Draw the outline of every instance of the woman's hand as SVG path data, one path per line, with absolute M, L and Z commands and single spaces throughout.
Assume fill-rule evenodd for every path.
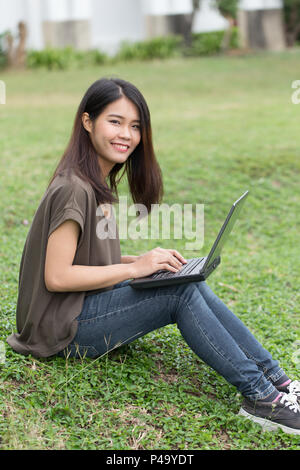
M 177 251 L 173 249 L 165 249 L 158 247 L 144 254 L 139 256 L 137 260 L 133 262 L 131 266 L 134 279 L 135 278 L 144 277 L 152 274 L 159 270 L 167 270 L 173 272 L 177 272 L 182 266 L 182 265 L 187 263 L 183 256 Z

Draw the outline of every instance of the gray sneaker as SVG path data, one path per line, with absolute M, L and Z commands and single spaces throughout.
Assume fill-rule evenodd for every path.
M 297 380 L 293 381 L 289 384 L 288 385 L 283 387 L 277 386 L 278 391 L 289 394 L 289 393 L 293 394 L 297 396 L 298 403 L 300 404 L 300 381 L 295 381 Z
M 243 416 L 261 425 L 264 430 L 272 431 L 280 428 L 286 433 L 300 435 L 300 407 L 297 401 L 297 396 L 293 394 L 289 394 L 283 393 L 281 397 L 275 402 L 266 402 L 257 400 L 256 403 L 245 398 L 239 413 L 239 415 Z

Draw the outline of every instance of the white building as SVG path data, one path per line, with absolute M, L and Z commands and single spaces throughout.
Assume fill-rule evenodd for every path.
M 277 51 L 284 50 L 286 43 L 284 32 L 283 14 L 282 9 L 283 4 L 282 0 L 240 0 L 239 5 L 238 23 L 240 31 L 242 46 L 246 47 L 266 49 Z
M 19 21 L 25 21 L 28 30 L 27 47 L 31 49 L 43 49 L 47 43 L 53 46 L 62 46 L 70 44 L 81 49 L 98 48 L 107 52 L 115 52 L 122 40 L 135 41 L 168 33 L 168 17 L 177 15 L 188 14 L 192 12 L 192 0 L 9 0 L 0 0 L 0 33 L 10 29 L 13 35 L 17 33 L 17 25 Z M 195 31 L 207 31 L 225 29 L 227 22 L 212 5 L 212 0 L 202 0 L 202 6 L 201 10 L 195 19 Z
M 55 47 L 61 47 L 71 45 L 79 49 L 85 49 L 96 48 L 109 53 L 114 53 L 122 40 L 135 41 L 166 34 L 172 32 L 171 26 L 176 15 L 190 14 L 192 10 L 192 0 L 8 0 L 0 0 L 0 33 L 9 30 L 16 36 L 18 22 L 22 21 L 26 23 L 28 32 L 27 43 L 27 49 L 42 49 L 48 44 Z M 214 0 L 202 0 L 200 9 L 194 18 L 193 31 L 198 32 L 222 30 L 226 29 L 228 23 L 219 13 L 213 5 Z M 240 7 L 243 11 L 258 10 L 279 10 L 282 5 L 282 0 L 241 0 Z M 241 21 L 246 25 L 246 18 L 245 14 Z

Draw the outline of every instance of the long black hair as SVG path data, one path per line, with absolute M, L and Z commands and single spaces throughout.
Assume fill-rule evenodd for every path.
M 98 204 L 103 203 L 112 203 L 118 201 L 117 185 L 121 180 L 126 171 L 130 192 L 134 203 L 144 204 L 150 213 L 152 204 L 160 203 L 163 196 L 163 184 L 161 171 L 153 149 L 150 113 L 146 102 L 140 91 L 131 83 L 118 78 L 102 78 L 93 83 L 86 92 L 77 111 L 70 140 L 68 145 L 50 181 L 49 185 L 62 170 L 74 171 L 77 175 L 91 184 Z M 124 163 L 116 163 L 108 175 L 109 185 L 105 182 L 98 161 L 98 156 L 90 138 L 88 131 L 84 128 L 82 121 L 82 113 L 88 113 L 91 120 L 95 121 L 109 104 L 121 98 L 123 96 L 127 97 L 137 108 L 139 112 L 141 133 L 141 140 L 133 152 Z M 118 176 L 123 166 L 125 166 L 120 176 Z

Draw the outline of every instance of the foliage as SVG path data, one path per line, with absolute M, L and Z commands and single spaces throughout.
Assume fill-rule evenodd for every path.
M 131 60 L 143 60 L 160 59 L 164 59 L 180 55 L 180 51 L 182 46 L 182 38 L 179 36 L 173 35 L 175 36 L 161 37 L 156 37 L 152 39 L 132 43 L 128 42 L 123 42 L 117 55 L 116 56 L 116 60 L 126 61 Z
M 198 56 L 208 55 L 212 55 L 216 54 L 220 52 L 222 47 L 222 42 L 224 35 L 224 31 L 215 31 L 217 32 L 201 33 L 193 33 L 191 46 L 188 52 L 189 55 Z M 238 43 L 239 41 L 237 28 L 233 28 L 229 46 L 231 48 L 238 48 Z
M 123 43 L 119 52 L 115 58 L 116 61 L 141 60 L 164 59 L 172 57 L 178 57 L 184 54 L 185 56 L 212 55 L 220 52 L 224 31 L 216 31 L 218 32 L 198 33 L 193 33 L 191 36 L 191 43 L 189 47 L 185 47 L 181 36 L 172 36 L 156 38 L 150 40 L 133 43 Z M 233 31 L 230 44 L 231 48 L 238 48 L 238 32 L 237 28 L 233 28 Z
M 236 18 L 239 0 L 215 0 L 215 3 L 221 14 L 226 17 Z
M 0 34 L 0 69 L 5 67 L 7 60 L 5 50 L 5 37 L 7 33 L 5 32 L 4 32 Z
M 33 50 L 27 52 L 27 66 L 30 68 L 44 67 L 50 70 L 57 69 L 64 70 L 75 64 L 79 67 L 89 65 L 96 65 L 105 63 L 107 60 L 107 56 L 102 52 L 98 50 L 84 51 L 78 51 L 69 46 L 64 48 L 57 48 L 47 47 L 41 51 Z
M 183 55 L 211 55 L 220 52 L 224 31 L 201 33 L 192 34 L 191 44 L 189 48 L 185 48 L 182 36 L 171 35 L 166 37 L 158 37 L 144 41 L 134 42 L 123 42 L 118 53 L 113 57 L 109 57 L 99 50 L 83 51 L 77 51 L 70 47 L 59 49 L 48 47 L 40 51 L 32 50 L 27 53 L 27 64 L 28 68 L 37 68 L 41 67 L 50 70 L 65 70 L 74 67 L 79 67 L 91 65 L 102 65 L 108 63 L 114 64 L 118 62 L 137 60 L 146 61 L 156 59 L 162 60 L 173 57 L 179 57 Z M 238 39 L 237 28 L 234 28 L 231 40 L 230 47 L 234 48 L 238 47 Z
M 222 40 L 224 33 L 223 31 L 215 31 L 217 32 L 201 33 L 192 33 L 192 42 L 191 47 L 189 53 L 196 56 L 207 55 L 212 55 L 220 52 Z
M 285 27 L 287 42 L 289 46 L 293 46 L 300 35 L 300 0 L 283 0 L 283 7 L 285 23 Z

